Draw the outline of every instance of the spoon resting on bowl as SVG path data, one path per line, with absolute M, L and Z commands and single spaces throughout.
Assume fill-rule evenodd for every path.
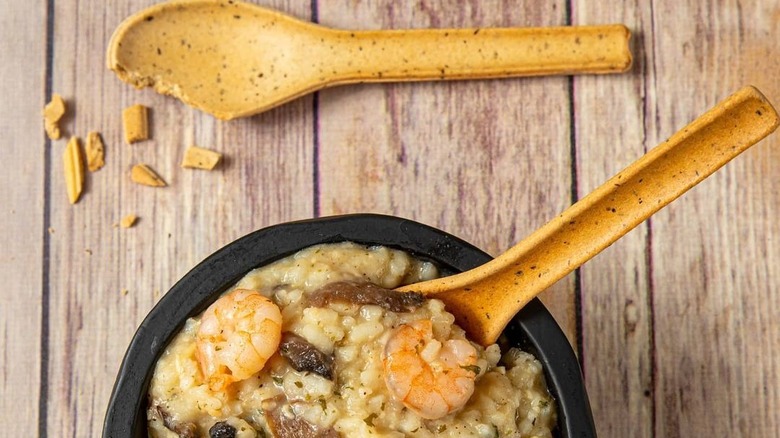
M 225 120 L 256 114 L 322 88 L 346 83 L 466 79 L 585 73 L 621 73 L 630 67 L 629 31 L 624 25 L 531 28 L 434 29 L 357 31 L 332 29 L 251 4 L 230 0 L 174 0 L 150 7 L 124 20 L 114 32 L 107 51 L 107 65 L 123 80 L 138 87 L 152 86 L 157 92 L 174 96 L 192 106 Z
M 534 297 L 596 255 L 653 214 L 713 173 L 742 152 L 774 131 L 780 122 L 777 112 L 758 89 L 748 86 L 740 90 L 695 120 L 513 247 L 493 260 L 477 268 L 452 276 L 405 286 L 399 290 L 420 292 L 442 300 L 472 340 L 485 346 L 494 343 L 515 314 Z

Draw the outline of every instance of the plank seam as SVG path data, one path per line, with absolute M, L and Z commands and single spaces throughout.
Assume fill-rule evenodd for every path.
M 570 76 L 568 89 L 569 93 L 570 138 L 571 158 L 571 187 L 570 189 L 572 205 L 578 201 L 579 180 L 577 166 L 577 145 L 576 126 L 575 93 L 575 78 Z M 585 373 L 584 352 L 584 336 L 583 334 L 584 320 L 582 308 L 582 286 L 581 267 L 574 270 L 574 301 L 575 323 L 576 347 L 581 369 L 584 377 Z
M 575 76 L 568 76 L 568 83 L 569 107 L 569 135 L 571 164 L 570 171 L 571 175 L 570 198 L 570 202 L 572 205 L 578 201 L 578 194 L 579 184 L 577 168 L 577 147 L 576 124 L 575 85 Z M 582 300 L 582 286 L 581 271 L 578 267 L 574 272 L 574 303 L 576 348 L 581 371 L 585 377 L 583 323 Z M 566 24 L 569 26 L 573 25 L 573 0 L 569 0 L 566 4 Z
M 656 345 L 655 319 L 654 276 L 652 237 L 653 233 L 653 221 L 652 217 L 647 220 L 646 247 L 646 271 L 648 286 L 647 300 L 649 340 L 650 382 L 649 394 L 651 409 L 650 428 L 651 436 L 657 436 L 657 371 L 658 367 Z M 643 146 L 646 154 L 649 149 L 648 140 L 648 111 L 650 103 L 648 99 L 648 92 L 649 82 L 647 78 L 648 64 L 648 51 L 645 46 L 642 54 L 643 58 L 643 69 L 642 74 L 644 91 L 643 119 L 644 133 Z M 651 50 L 655 51 L 656 26 L 655 19 L 655 8 L 654 1 L 650 0 L 649 4 L 650 14 Z M 656 72 L 655 57 L 653 55 L 653 86 L 657 90 L 655 82 L 657 78 Z M 658 107 L 655 111 L 656 123 L 656 129 L 658 126 Z
M 44 170 L 43 192 L 44 198 L 42 231 L 43 235 L 42 262 L 41 311 L 40 375 L 38 409 L 38 437 L 47 438 L 47 422 L 48 418 L 47 401 L 49 386 L 48 374 L 49 352 L 50 281 L 50 236 L 49 229 L 51 225 L 51 155 L 51 140 L 44 134 L 43 166 Z M 51 100 L 53 84 L 54 28 L 54 0 L 46 0 L 46 39 L 44 104 Z
M 315 218 L 320 217 L 321 212 L 320 203 L 320 170 L 319 166 L 320 148 L 320 142 L 319 101 L 319 92 L 314 92 L 312 101 L 313 133 L 312 182 L 312 214 Z M 318 0 L 311 0 L 311 20 L 315 23 L 319 23 Z

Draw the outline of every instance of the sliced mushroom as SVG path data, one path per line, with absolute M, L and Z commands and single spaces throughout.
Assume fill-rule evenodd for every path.
M 198 438 L 197 427 L 194 423 L 188 422 L 182 422 L 176 421 L 173 417 L 164 407 L 159 404 L 155 404 L 153 409 L 155 410 L 156 416 L 162 420 L 164 427 L 177 434 L 179 438 Z
M 422 294 L 414 292 L 400 292 L 388 289 L 369 283 L 362 283 L 347 281 L 341 281 L 328 284 L 313 292 L 309 297 L 310 304 L 316 307 L 323 307 L 333 302 L 344 302 L 361 305 L 377 305 L 387 310 L 395 312 L 409 312 L 424 304 L 425 298 Z
M 306 371 L 315 373 L 329 380 L 333 380 L 334 374 L 334 358 L 324 353 L 319 350 L 305 339 L 291 332 L 285 332 L 282 337 L 279 350 L 281 355 L 289 360 L 292 367 L 299 372 Z
M 341 435 L 332 428 L 323 428 L 315 426 L 300 418 L 286 415 L 281 409 L 276 409 L 269 412 L 267 418 L 268 424 L 271 432 L 275 438 L 339 438 Z

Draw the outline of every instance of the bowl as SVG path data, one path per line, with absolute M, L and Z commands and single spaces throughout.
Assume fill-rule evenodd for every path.
M 491 259 L 489 255 L 468 243 L 441 230 L 409 220 L 391 216 L 368 214 L 329 217 L 281 224 L 256 231 L 229 244 L 204 260 L 188 273 L 163 297 L 142 322 L 131 342 L 121 365 L 112 393 L 104 422 L 103 438 L 147 438 L 146 414 L 147 394 L 156 361 L 187 319 L 202 312 L 226 290 L 252 269 L 271 263 L 312 245 L 348 241 L 370 245 L 382 245 L 403 250 L 417 257 L 437 263 L 444 275 L 460 272 L 483 264 Z M 587 438 L 596 436 L 593 420 L 578 361 L 565 335 L 542 303 L 534 298 L 510 323 L 502 335 L 503 341 L 533 354 L 542 363 L 548 387 L 558 406 L 558 423 L 554 433 L 560 438 Z

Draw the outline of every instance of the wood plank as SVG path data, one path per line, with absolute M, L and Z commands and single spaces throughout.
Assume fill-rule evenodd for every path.
M 658 436 L 727 436 L 776 437 L 780 428 L 780 331 L 777 326 L 780 283 L 780 225 L 776 219 L 780 210 L 780 194 L 777 190 L 777 176 L 780 172 L 780 139 L 777 134 L 750 150 L 661 213 L 652 222 L 652 277 L 655 318 L 656 359 L 656 432 Z M 655 79 L 648 100 L 648 137 L 659 141 L 741 86 L 751 82 L 763 90 L 775 104 L 780 103 L 780 83 L 776 80 L 780 64 L 775 43 L 780 39 L 778 2 L 702 1 L 665 1 L 654 1 Z
M 106 144 L 106 168 L 88 176 L 87 191 L 77 206 L 68 205 L 62 184 L 61 155 L 65 142 L 57 142 L 51 150 L 52 163 L 51 222 L 56 231 L 51 240 L 51 262 L 50 379 L 48 428 L 56 436 L 98 436 L 110 392 L 123 353 L 138 324 L 160 296 L 200 260 L 227 243 L 255 229 L 283 221 L 306 218 L 313 214 L 312 155 L 313 151 L 312 97 L 302 99 L 254 118 L 224 123 L 147 89 L 140 92 L 123 83 L 104 67 L 105 45 L 114 29 L 125 16 L 157 1 L 109 2 L 85 0 L 56 2 L 54 89 L 69 98 L 76 110 L 69 131 L 83 138 L 89 130 L 101 130 Z M 151 107 L 152 140 L 130 146 L 123 143 L 121 128 L 121 109 L 137 102 Z M 214 172 L 179 168 L 184 149 L 192 143 L 224 152 L 227 160 Z M 132 164 L 147 162 L 170 184 L 165 188 L 152 188 L 131 184 L 127 173 Z M 272 6 L 303 18 L 310 17 L 310 1 L 271 2 Z M 132 213 L 140 218 L 135 228 L 123 229 L 114 226 L 124 215 Z
M 508 80 L 351 86 L 322 91 L 319 100 L 320 201 L 322 215 L 364 212 L 393 214 L 432 225 L 461 237 L 496 256 L 568 206 L 571 200 L 571 163 L 568 79 L 558 77 Z M 349 29 L 515 26 L 562 25 L 566 21 L 564 1 L 544 3 L 499 1 L 431 2 L 400 6 L 395 1 L 357 2 L 342 1 L 319 2 L 319 20 L 324 25 Z M 546 291 L 544 299 L 572 341 L 576 341 L 573 275 Z
M 753 83 L 780 105 L 777 49 L 780 3 L 731 0 L 629 2 L 600 5 L 572 1 L 574 23 L 627 22 L 637 33 L 638 68 L 629 76 L 581 77 L 574 81 L 576 163 L 571 159 L 568 79 L 562 78 L 359 86 L 322 91 L 319 100 L 319 144 L 315 147 L 311 96 L 249 120 L 221 123 L 152 92 L 132 90 L 103 68 L 104 44 L 120 19 L 155 0 L 55 2 L 54 90 L 65 95 L 74 110 L 64 129 L 83 137 L 89 129 L 101 130 L 107 145 L 107 167 L 88 177 L 87 193 L 77 206 L 68 206 L 62 184 L 61 156 L 65 140 L 44 149 L 39 113 L 44 100 L 45 3 L 0 4 L 0 50 L 12 61 L 0 65 L 2 129 L 7 138 L 7 171 L 0 176 L 0 202 L 6 209 L 0 240 L 8 246 L 0 267 L 10 286 L 0 310 L 3 360 L 0 369 L 0 423 L 8 436 L 26 435 L 38 419 L 38 402 L 29 389 L 41 387 L 41 327 L 49 327 L 45 424 L 57 436 L 97 436 L 111 385 L 128 340 L 147 311 L 164 291 L 198 261 L 232 239 L 268 224 L 315 215 L 370 211 L 409 217 L 445 229 L 497 255 L 567 206 L 572 198 L 572 166 L 576 166 L 578 197 L 743 84 Z M 598 428 L 602 436 L 725 436 L 775 437 L 780 429 L 780 334 L 778 318 L 780 279 L 780 196 L 775 189 L 780 160 L 778 135 L 751 150 L 587 265 L 581 272 L 584 368 Z M 413 7 L 388 1 L 342 2 L 315 2 L 322 23 L 351 28 L 382 28 L 564 24 L 566 2 L 422 2 Z M 130 147 L 121 142 L 120 109 L 135 102 L 152 106 L 153 140 Z M 191 142 L 219 150 L 229 157 L 223 168 L 213 173 L 179 169 L 182 151 Z M 573 277 L 568 277 L 545 298 L 571 338 L 576 339 Z M 171 185 L 159 190 L 135 186 L 126 177 L 131 163 L 149 162 Z M 278 1 L 270 5 L 308 19 L 311 1 Z M 131 211 L 142 217 L 135 229 L 123 230 L 111 226 Z M 50 210 L 45 205 L 44 152 L 52 164 Z M 319 210 L 314 209 L 314 158 L 319 166 Z M 49 304 L 50 321 L 41 321 L 42 304 Z M 49 216 L 54 234 L 43 234 Z M 50 291 L 50 302 L 42 303 L 42 290 Z
M 0 102 L 0 130 L 3 134 L 3 170 L 0 174 L 0 204 L 3 210 L 0 228 L 0 240 L 4 246 L 0 259 L 0 275 L 3 279 L 4 291 L 0 308 L 0 402 L 0 428 L 6 436 L 22 436 L 34 434 L 38 424 L 41 353 L 42 284 L 44 236 L 44 181 L 43 177 L 45 144 L 40 113 L 45 102 L 46 2 L 38 0 L 29 2 L 3 2 L 0 6 L 0 51 L 7 62 L 0 63 L 0 88 L 2 95 Z
M 584 371 L 598 433 L 602 436 L 624 436 L 629 429 L 632 437 L 652 437 L 652 319 L 649 274 L 647 260 L 647 225 L 643 224 L 581 268 L 583 363 Z M 575 122 L 576 129 L 578 194 L 582 198 L 655 145 L 647 143 L 644 122 L 646 113 L 643 99 L 647 82 L 652 80 L 652 38 L 650 8 L 648 2 L 629 2 L 619 3 L 584 2 L 574 5 L 573 24 L 625 23 L 633 31 L 634 68 L 626 75 L 577 77 L 574 82 Z

